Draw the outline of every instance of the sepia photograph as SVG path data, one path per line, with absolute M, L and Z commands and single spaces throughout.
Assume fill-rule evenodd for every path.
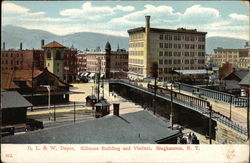
M 122 162 L 157 162 L 234 162 L 249 163 L 250 135 L 249 119 L 250 101 L 250 49 L 249 2 L 244 0 L 226 1 L 112 1 L 14 1 L 1 1 L 1 131 L 1 162 Z

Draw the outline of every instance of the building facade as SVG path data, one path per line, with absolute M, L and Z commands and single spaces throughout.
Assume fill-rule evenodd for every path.
M 77 73 L 77 59 L 78 51 L 76 49 L 70 48 L 71 49 L 67 48 L 64 51 L 64 70 L 63 68 L 64 74 L 63 72 L 64 76 L 64 78 L 63 76 L 64 81 L 69 82 L 74 82 L 76 81 Z
M 146 27 L 141 27 L 128 30 L 129 38 L 129 77 L 132 78 L 142 79 L 144 78 L 151 77 L 150 69 L 153 61 L 158 63 L 158 76 L 161 78 L 166 77 L 168 73 L 173 70 L 190 69 L 200 69 L 204 68 L 205 58 L 205 40 L 206 32 L 198 32 L 196 29 L 192 30 L 182 28 L 178 28 L 177 30 L 154 28 L 150 28 L 150 16 L 146 16 Z
M 87 72 L 95 73 L 99 73 L 99 69 L 101 73 L 102 74 L 107 78 L 113 78 L 115 77 L 120 78 L 124 78 L 127 76 L 128 66 L 128 52 L 124 50 L 119 49 L 116 51 L 111 51 L 111 47 L 109 43 L 107 43 L 105 47 L 105 51 L 93 52 L 88 52 L 86 53 L 87 63 Z
M 80 51 L 77 55 L 77 74 L 84 73 L 82 72 L 87 72 L 87 57 L 86 53 L 82 53 Z
M 228 62 L 232 64 L 234 68 L 248 68 L 250 65 L 250 48 L 242 49 L 224 49 L 220 47 L 216 49 L 214 49 L 214 54 L 210 56 L 210 62 L 219 67 L 221 67 L 224 63 Z
M 41 40 L 41 49 L 26 50 L 22 50 L 22 43 L 20 43 L 20 49 L 18 50 L 11 49 L 5 50 L 5 48 L 4 47 L 1 51 L 1 70 L 30 70 L 34 67 L 34 70 L 42 70 L 46 67 L 48 67 L 49 71 L 53 72 L 59 70 L 59 71 L 63 77 L 64 81 L 70 82 L 74 82 L 76 80 L 77 72 L 77 57 L 78 53 L 77 49 L 70 48 L 66 48 L 62 45 L 56 42 L 52 42 L 44 46 L 44 40 Z M 58 57 L 57 51 L 60 51 L 61 53 L 60 59 L 56 58 L 57 57 Z M 47 58 L 48 52 L 51 54 L 50 58 Z M 62 50 L 63 46 L 66 49 Z M 53 46 L 60 46 L 58 47 L 51 47 Z M 57 67 L 57 64 L 59 64 L 59 67 Z M 54 67 L 51 66 L 53 63 Z M 6 43 L 3 43 L 3 47 L 4 45 Z M 45 62 L 46 60 L 47 64 Z
M 44 51 L 42 50 L 3 50 L 5 51 L 1 51 L 1 70 L 5 70 L 24 69 L 32 69 L 33 65 L 35 70 L 36 69 L 42 70 L 44 67 L 44 57 L 43 59 Z
M 64 51 L 65 47 L 57 42 L 53 41 L 53 42 L 46 44 L 48 45 L 43 46 L 44 50 L 44 61 L 45 59 L 44 65 L 49 71 L 57 76 L 62 80 L 63 80 L 64 74 Z

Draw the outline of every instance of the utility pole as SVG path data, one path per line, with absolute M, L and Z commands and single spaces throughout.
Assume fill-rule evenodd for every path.
M 56 108 L 54 103 L 54 121 L 56 121 Z
M 210 104 L 208 104 L 209 106 L 208 105 L 209 109 L 209 141 L 211 145 L 212 143 L 212 105 Z
M 76 119 L 75 110 L 76 112 L 75 107 L 75 101 L 74 103 L 74 124 L 76 120 Z
M 247 131 L 248 135 L 247 133 L 248 137 L 248 141 L 250 137 L 250 129 L 249 124 L 250 126 L 249 122 L 249 118 L 250 104 L 250 80 L 249 78 L 249 82 L 248 85 L 249 83 L 248 88 L 248 94 L 247 99 L 248 97 L 247 102 L 248 100 L 247 105 Z M 250 74 L 250 66 L 248 67 L 249 69 L 249 76 Z
M 32 106 L 31 107 L 31 111 L 33 111 L 33 102 L 34 90 L 33 92 L 34 86 L 33 80 L 34 78 L 34 49 L 32 52 L 33 59 L 32 57 L 32 90 L 31 94 L 32 92 L 31 100 Z
M 250 137 L 250 131 L 249 122 L 249 118 L 250 104 L 250 86 L 249 84 L 248 89 L 247 103 L 247 131 L 248 141 Z
M 231 116 L 232 113 L 232 109 L 231 111 L 232 107 L 231 104 L 232 106 L 232 96 L 230 96 L 230 117 L 229 117 L 231 121 L 232 115 Z
M 97 57 L 99 70 L 98 75 L 98 91 L 97 89 L 98 93 L 97 102 L 99 102 L 100 98 L 100 79 L 101 65 L 101 60 L 102 59 L 98 58 Z
M 170 93 L 171 97 L 170 110 L 170 115 L 171 129 L 173 129 L 173 87 L 172 89 L 173 81 L 173 70 L 171 73 L 171 92 Z
M 153 113 L 156 114 L 156 98 L 157 84 L 158 70 L 158 63 L 157 62 L 153 62 L 152 64 L 152 68 L 151 73 L 152 71 L 152 76 L 153 76 L 155 80 L 154 85 L 154 90 L 153 105 Z

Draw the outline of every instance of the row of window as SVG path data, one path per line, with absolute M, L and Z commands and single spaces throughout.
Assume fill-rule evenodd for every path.
M 129 41 L 141 39 L 143 39 L 143 33 L 134 33 L 136 34 L 129 35 Z
M 158 70 L 159 74 L 168 73 L 172 72 L 174 70 L 189 69 L 202 69 L 205 67 L 198 67 L 194 68 L 188 67 L 174 67 L 170 68 L 159 68 L 159 72 Z
M 200 45 L 190 44 L 179 44 L 165 43 L 159 43 L 159 48 L 166 48 L 173 49 L 171 48 L 178 49 L 205 49 L 205 45 L 199 44 Z
M 160 57 L 163 56 L 171 56 L 169 57 L 174 56 L 180 56 L 178 57 L 182 56 L 189 57 L 189 56 L 193 57 L 197 55 L 198 56 L 205 56 L 205 52 L 178 52 L 166 51 L 162 52 L 164 51 L 159 51 L 159 55 Z
M 129 59 L 129 63 L 138 64 L 143 64 L 143 60 L 141 59 Z
M 143 51 L 129 51 L 129 55 L 132 56 L 143 56 Z
M 199 61 L 196 63 L 200 64 L 204 64 L 205 62 L 205 60 L 198 60 L 194 59 L 188 60 L 174 59 L 166 59 L 162 60 L 164 59 L 159 59 L 159 65 L 165 64 L 169 64 L 167 65 L 172 64 L 182 64 L 180 63 L 189 64 L 194 64 L 196 60 L 197 61 Z
M 144 42 L 138 42 L 134 43 L 129 43 L 129 47 L 143 47 L 144 46 Z
M 23 63 L 23 61 L 16 61 L 16 62 L 12 60 L 11 59 L 10 63 L 12 66 L 15 62 L 16 65 L 20 65 L 18 64 L 22 65 Z M 2 60 L 2 64 L 9 64 L 8 60 L 4 60 L 6 61 Z
M 3 67 L 2 65 L 1 69 L 4 70 L 11 70 L 18 69 L 22 69 L 22 67 L 16 67 L 18 66 L 7 68 L 9 67 Z
M 140 74 L 143 74 L 143 68 L 135 67 L 129 67 L 129 71 Z
M 160 40 L 172 40 L 179 41 L 183 40 L 188 41 L 196 41 L 198 40 L 199 42 L 203 42 L 205 41 L 205 37 L 203 36 L 185 36 L 181 35 L 183 36 L 179 35 L 166 35 L 160 34 L 159 37 Z
M 115 62 L 115 66 L 124 66 L 128 65 L 128 62 Z
M 12 57 L 16 56 L 17 57 L 21 56 L 19 57 L 23 57 L 23 54 L 15 53 L 11 53 L 10 56 Z M 6 56 L 4 57 L 8 57 L 9 53 L 5 53 L 5 55 L 3 52 L 2 57 Z

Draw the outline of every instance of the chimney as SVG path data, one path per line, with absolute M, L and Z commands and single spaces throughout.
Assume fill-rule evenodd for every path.
M 41 40 L 41 49 L 44 45 L 44 40 Z
M 117 103 L 113 103 L 113 115 L 119 116 L 119 105 L 121 104 Z
M 247 42 L 246 42 L 244 47 L 247 48 L 249 47 L 249 43 Z
M 3 42 L 3 49 L 5 52 L 5 42 Z
M 146 28 L 150 28 L 150 16 L 145 16 L 146 20 Z
M 22 41 L 20 44 L 20 50 L 22 50 Z

